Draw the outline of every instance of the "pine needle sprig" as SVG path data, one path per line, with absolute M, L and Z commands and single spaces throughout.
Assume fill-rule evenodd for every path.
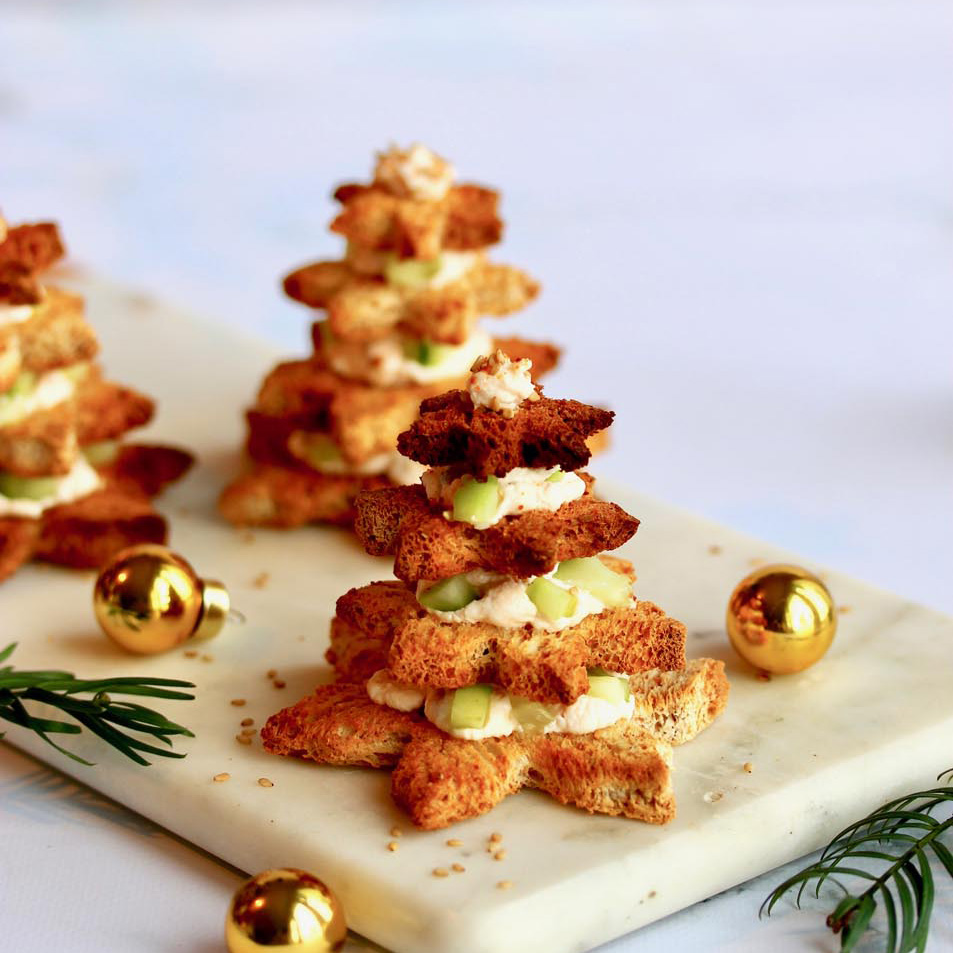
M 150 765 L 144 754 L 182 759 L 186 755 L 171 750 L 173 736 L 194 737 L 192 732 L 148 707 L 128 701 L 115 701 L 112 695 L 139 696 L 177 700 L 190 700 L 195 696 L 177 689 L 194 687 L 193 683 L 174 679 L 125 677 L 79 680 L 70 672 L 55 670 L 18 670 L 8 665 L 0 667 L 0 719 L 32 731 L 57 750 L 73 760 L 88 766 L 93 764 L 58 744 L 50 735 L 76 735 L 87 729 L 138 764 Z M 29 701 L 45 704 L 67 714 L 73 721 L 44 718 L 31 714 L 24 703 Z M 12 643 L 0 652 L 0 664 L 12 655 L 17 643 Z M 158 747 L 145 739 L 162 742 L 166 747 Z M 82 699 L 76 695 L 92 695 Z
M 813 882 L 815 899 L 828 880 L 845 893 L 827 919 L 827 926 L 835 933 L 841 933 L 841 953 L 853 950 L 869 926 L 880 902 L 886 922 L 884 953 L 923 953 L 927 942 L 935 892 L 933 864 L 953 877 L 953 852 L 941 838 L 953 834 L 953 813 L 939 820 L 934 814 L 939 808 L 953 808 L 953 786 L 942 786 L 894 799 L 837 834 L 817 860 L 782 883 L 763 902 L 760 913 L 769 915 L 776 904 L 796 887 L 795 905 L 799 908 L 805 891 Z M 847 877 L 864 889 L 853 892 L 839 879 Z M 953 781 L 953 768 L 937 777 L 939 782 Z

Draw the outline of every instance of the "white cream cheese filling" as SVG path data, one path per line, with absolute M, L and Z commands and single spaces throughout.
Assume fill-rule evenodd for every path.
M 39 518 L 46 509 L 72 502 L 97 490 L 103 485 L 102 477 L 81 455 L 68 473 L 57 480 L 55 491 L 48 496 L 38 499 L 8 497 L 0 493 L 0 516 L 6 517 Z
M 533 468 L 517 467 L 496 480 L 501 500 L 492 518 L 484 522 L 476 522 L 471 525 L 481 530 L 500 522 L 505 517 L 531 511 L 542 511 L 555 512 L 566 503 L 579 499 L 586 493 L 586 482 L 574 472 L 564 473 L 559 467 L 547 468 Z M 429 499 L 448 508 L 444 515 L 448 519 L 452 519 L 453 497 L 458 488 L 467 480 L 466 476 L 448 480 L 446 468 L 435 468 L 426 471 L 421 478 Z
M 32 304 L 16 305 L 0 304 L 0 326 L 22 323 L 31 319 L 35 313 L 37 306 Z
M 481 728 L 452 728 L 450 719 L 453 692 L 434 689 L 424 691 L 416 687 L 394 680 L 386 669 L 374 674 L 367 684 L 368 695 L 376 703 L 407 712 L 416 710 L 423 706 L 425 717 L 438 728 L 451 736 L 467 740 L 478 740 L 524 732 L 527 727 L 516 717 L 512 696 L 495 686 L 489 701 L 488 722 Z M 587 694 L 579 697 L 572 705 L 547 705 L 552 712 L 552 719 L 541 726 L 533 726 L 536 733 L 588 734 L 633 716 L 634 698 L 619 702 L 614 702 Z
M 442 621 L 452 623 L 484 623 L 507 629 L 518 628 L 529 625 L 534 629 L 556 632 L 572 627 L 591 615 L 596 615 L 605 610 L 606 605 L 588 590 L 568 584 L 554 576 L 555 570 L 544 577 L 558 587 L 573 593 L 576 597 L 576 606 L 573 614 L 552 621 L 540 614 L 537 607 L 527 594 L 527 587 L 537 578 L 519 579 L 483 570 L 475 570 L 466 574 L 467 581 L 482 594 L 461 609 L 449 611 L 426 609 Z M 433 585 L 434 581 L 420 581 L 417 585 L 417 596 Z M 635 605 L 634 595 L 629 605 Z
M 21 367 L 22 353 L 18 337 L 12 335 L 0 345 L 0 380 L 14 381 L 19 374 Z M 0 400 L 2 400 L 2 394 L 0 394 Z
M 24 419 L 32 414 L 52 407 L 72 397 L 75 391 L 75 381 L 61 369 L 45 373 L 38 378 L 33 388 L 25 393 L 0 395 L 0 426 L 12 424 Z
M 395 334 L 366 345 L 349 345 L 335 341 L 325 348 L 329 364 L 335 372 L 347 378 L 363 381 L 378 387 L 396 386 L 413 383 L 427 384 L 466 376 L 474 361 L 492 348 L 492 339 L 483 330 L 476 330 L 462 345 L 447 348 L 443 359 L 433 364 L 426 365 L 406 356 L 405 339 Z
M 303 431 L 294 431 L 289 439 L 289 446 L 293 454 L 317 472 L 328 475 L 353 475 L 362 476 L 385 475 L 396 485 L 406 485 L 417 484 L 426 468 L 394 450 L 377 454 L 358 464 L 349 463 L 339 455 L 322 458 L 318 456 L 309 456 L 307 452 L 308 439 L 313 435 Z
M 424 201 L 438 201 L 444 198 L 454 182 L 456 173 L 453 166 L 426 146 L 417 143 L 404 150 L 392 145 L 387 151 L 378 154 L 374 175 L 375 182 L 397 196 Z
M 524 401 L 540 399 L 530 375 L 532 362 L 527 358 L 512 362 L 502 351 L 498 350 L 471 374 L 468 385 L 469 394 L 475 407 L 486 407 L 507 417 L 513 417 Z

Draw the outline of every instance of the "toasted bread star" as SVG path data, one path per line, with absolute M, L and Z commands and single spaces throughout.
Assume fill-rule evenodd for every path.
M 372 702 L 363 683 L 343 683 L 321 686 L 311 695 L 270 717 L 260 733 L 265 749 L 273 753 L 313 760 L 323 764 L 392 767 L 391 796 L 421 829 L 434 830 L 487 812 L 507 796 L 525 787 L 537 787 L 561 802 L 592 812 L 630 817 L 653 823 L 666 823 L 674 817 L 675 807 L 670 778 L 671 743 L 684 743 L 706 728 L 723 709 L 728 693 L 722 662 L 701 658 L 681 672 L 648 672 L 629 681 L 636 703 L 634 716 L 588 735 L 519 734 L 476 741 L 461 740 L 445 734 L 414 712 L 401 712 Z
M 24 266 L 32 273 L 47 269 L 66 253 L 56 223 L 45 222 L 43 223 L 23 224 L 5 229 L 5 237 L 0 232 L 0 264 L 11 262 Z
M 481 531 L 469 523 L 446 519 L 441 506 L 428 500 L 423 486 L 390 487 L 358 497 L 356 532 L 370 555 L 394 555 L 394 574 L 403 581 L 435 580 L 479 568 L 523 578 L 547 574 L 563 559 L 593 555 L 620 547 L 635 534 L 640 522 L 616 504 L 597 499 L 588 492 L 577 500 L 563 504 L 556 512 L 533 510 L 507 517 Z

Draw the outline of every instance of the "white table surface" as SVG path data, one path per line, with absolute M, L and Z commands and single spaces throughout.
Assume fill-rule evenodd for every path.
M 619 412 L 612 447 L 595 471 L 801 552 L 811 565 L 831 565 L 938 608 L 953 612 L 953 321 L 953 81 L 953 13 L 945 2 L 747 1 L 702 3 L 221 3 L 4 4 L 0 18 L 0 207 L 11 220 L 48 216 L 60 219 L 76 262 L 302 352 L 308 318 L 278 294 L 276 278 L 291 266 L 340 248 L 326 231 L 332 183 L 366 175 L 374 148 L 421 139 L 453 159 L 464 176 L 501 187 L 509 229 L 498 257 L 527 268 L 544 282 L 544 297 L 508 327 L 567 344 L 567 355 L 547 390 L 609 404 Z M 0 747 L 0 933 L 11 950 L 220 951 L 221 921 L 238 873 L 7 747 Z M 834 950 L 820 912 L 787 912 L 759 924 L 757 907 L 782 869 L 608 945 L 607 952 Z M 953 890 L 944 890 L 930 949 L 953 944 Z M 953 761 L 950 752 L 937 752 L 937 772 Z M 116 376 L 134 381 L 135 369 L 114 367 Z

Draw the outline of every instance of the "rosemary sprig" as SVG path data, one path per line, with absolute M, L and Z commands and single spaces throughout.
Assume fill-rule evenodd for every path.
M 805 890 L 813 880 L 815 898 L 828 879 L 845 893 L 826 920 L 827 926 L 835 933 L 841 933 L 841 953 L 853 950 L 870 924 L 880 899 L 886 920 L 885 953 L 922 953 L 926 946 L 934 900 L 934 863 L 953 878 L 953 852 L 941 839 L 953 833 L 953 814 L 940 820 L 933 815 L 939 808 L 953 808 L 953 786 L 943 786 L 893 799 L 838 834 L 823 851 L 819 859 L 785 881 L 770 894 L 762 904 L 761 913 L 769 915 L 777 902 L 796 886 L 795 905 L 799 907 Z M 866 882 L 865 889 L 853 893 L 838 877 L 850 877 L 857 887 Z M 953 780 L 953 768 L 937 777 L 940 782 Z
M 0 718 L 32 731 L 67 757 L 88 766 L 93 764 L 66 749 L 48 736 L 55 734 L 80 734 L 84 727 L 140 765 L 150 765 L 142 753 L 163 757 L 182 758 L 184 754 L 158 747 L 131 733 L 148 736 L 172 748 L 171 735 L 194 736 L 188 729 L 169 720 L 156 711 L 132 702 L 114 701 L 112 695 L 144 696 L 156 698 L 189 700 L 195 696 L 173 689 L 194 687 L 193 683 L 171 679 L 123 677 L 90 680 L 76 679 L 71 672 L 52 670 L 17 670 L 12 666 L 2 666 L 0 670 Z M 36 717 L 27 710 L 24 701 L 44 703 L 70 716 L 73 722 Z M 0 652 L 0 663 L 6 662 L 18 644 L 12 643 Z M 77 698 L 77 694 L 92 694 L 91 698 Z

